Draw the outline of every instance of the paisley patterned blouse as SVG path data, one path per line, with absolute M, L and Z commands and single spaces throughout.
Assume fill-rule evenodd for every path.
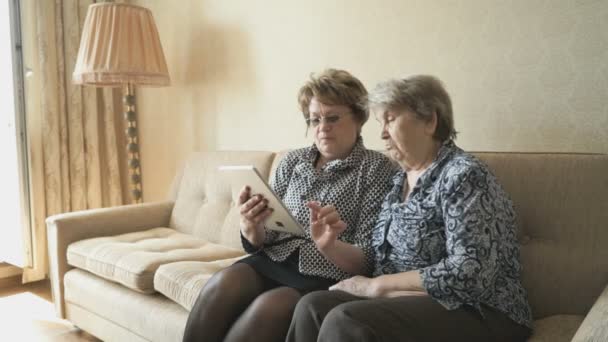
M 483 316 L 481 304 L 487 305 L 504 313 L 517 323 L 531 327 L 532 318 L 526 292 L 520 281 L 519 245 L 516 239 L 516 218 L 511 201 L 494 176 L 483 163 L 456 146 L 452 141 L 447 141 L 440 149 L 437 158 L 418 180 L 407 201 L 403 202 L 402 191 L 406 176 L 402 170 L 394 176 L 392 189 L 385 199 L 378 222 L 373 233 L 373 249 L 376 257 L 374 275 L 390 274 L 414 270 L 419 270 L 424 288 L 437 301 L 448 309 L 455 309 L 463 305 L 469 305 L 478 309 Z

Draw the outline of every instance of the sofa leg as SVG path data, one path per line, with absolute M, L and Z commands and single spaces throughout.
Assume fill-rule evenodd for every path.
M 74 324 L 72 324 L 73 329 L 71 330 L 70 334 L 72 334 L 79 337 L 79 338 L 83 338 L 88 341 L 102 341 L 96 337 L 97 336 L 92 335 Z

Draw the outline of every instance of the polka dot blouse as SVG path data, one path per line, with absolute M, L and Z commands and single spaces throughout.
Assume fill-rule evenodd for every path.
M 306 232 L 305 238 L 295 238 L 291 234 L 267 230 L 264 246 L 260 251 L 255 250 L 244 238 L 243 245 L 248 253 L 262 252 L 275 261 L 280 262 L 285 260 L 294 252 L 299 252 L 299 269 L 301 273 L 337 280 L 341 280 L 351 276 L 321 255 L 310 236 L 310 213 L 306 203 L 312 200 L 319 201 L 323 205 L 331 204 L 336 207 L 343 221 L 347 224 L 347 228 L 338 238 L 342 241 L 359 246 L 366 254 L 367 270 L 371 274 L 373 262 L 373 252 L 371 248 L 371 234 L 379 213 L 383 199 L 392 186 L 391 178 L 397 170 L 397 166 L 381 153 L 366 149 L 360 136 L 351 153 L 346 159 L 330 161 L 319 170 L 315 169 L 314 164 L 320 154 L 315 146 L 291 151 L 281 160 L 270 182 L 274 190 Z

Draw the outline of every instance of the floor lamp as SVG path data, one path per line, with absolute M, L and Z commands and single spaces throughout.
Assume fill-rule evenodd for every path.
M 124 87 L 123 103 L 125 110 L 128 161 L 132 197 L 135 203 L 141 203 L 143 194 L 139 153 L 137 122 L 135 107 L 135 85 L 152 86 L 169 86 L 170 80 L 165 59 L 156 26 L 151 11 L 139 6 L 121 3 L 107 3 L 90 4 L 85 20 L 78 55 L 73 74 L 73 83 L 78 84 L 105 87 Z

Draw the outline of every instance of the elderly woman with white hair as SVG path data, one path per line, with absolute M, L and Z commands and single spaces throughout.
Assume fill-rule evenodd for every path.
M 357 276 L 344 280 L 325 291 L 312 292 L 301 299 L 297 305 L 288 335 L 288 341 L 523 341 L 530 335 L 532 324 L 531 311 L 520 278 L 519 246 L 516 237 L 516 219 L 511 200 L 486 165 L 454 144 L 455 132 L 450 97 L 439 80 L 431 76 L 422 75 L 380 83 L 369 96 L 369 106 L 382 126 L 382 138 L 390 155 L 402 167 L 393 180 L 393 188 L 386 197 L 373 234 L 372 245 L 375 256 L 374 277 Z M 339 221 L 338 213 L 333 213 L 332 225 Z

